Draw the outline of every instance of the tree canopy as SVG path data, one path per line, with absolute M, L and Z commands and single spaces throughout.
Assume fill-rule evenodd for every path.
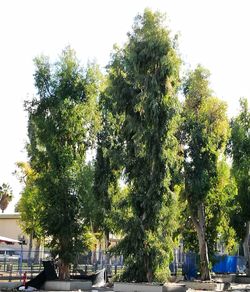
M 106 91 L 106 102 L 110 101 L 110 111 L 116 121 L 117 129 L 115 135 L 120 146 L 121 165 L 123 169 L 124 179 L 128 186 L 128 215 L 126 223 L 123 227 L 124 237 L 118 245 L 118 250 L 124 255 L 126 268 L 122 278 L 132 281 L 151 281 L 165 278 L 172 248 L 171 239 L 174 224 L 171 214 L 171 206 L 176 197 L 173 192 L 172 177 L 176 167 L 178 144 L 175 135 L 178 117 L 179 105 L 176 93 L 179 83 L 179 72 L 180 60 L 176 52 L 173 40 L 169 37 L 169 32 L 163 25 L 163 19 L 161 14 L 145 10 L 144 14 L 136 17 L 132 32 L 128 34 L 129 40 L 124 47 L 115 51 L 108 69 L 108 85 Z
M 97 100 L 99 93 L 99 78 L 100 74 L 96 65 L 89 65 L 85 70 L 81 67 L 72 48 L 65 48 L 58 62 L 51 65 L 47 57 L 42 56 L 35 59 L 36 70 L 34 76 L 37 95 L 26 107 L 29 114 L 29 123 L 28 128 L 29 140 L 28 151 L 31 166 L 38 175 L 36 182 L 40 194 L 39 199 L 42 205 L 40 219 L 42 227 L 45 233 L 51 240 L 51 247 L 61 260 L 62 264 L 60 272 L 60 279 L 69 277 L 68 265 L 77 253 L 85 245 L 83 235 L 87 228 L 81 215 L 83 207 L 79 184 L 86 166 L 86 151 L 95 144 L 95 136 L 99 126 L 99 116 L 97 106 Z
M 21 217 L 20 220 L 22 230 L 27 234 L 32 234 L 32 238 L 38 238 L 43 236 L 41 228 L 39 224 L 40 220 L 39 219 L 40 210 L 41 206 L 40 204 L 39 193 L 38 195 L 39 190 L 36 185 L 36 181 L 37 175 L 31 167 L 28 162 L 17 162 L 17 169 L 15 172 L 20 182 L 24 184 L 24 188 L 21 194 L 21 197 L 19 201 L 16 206 L 16 210 L 19 212 Z
M 28 163 L 18 163 L 19 178 L 25 185 L 17 207 L 21 213 L 22 229 L 36 238 L 43 236 L 47 238 L 53 254 L 60 258 L 60 279 L 69 279 L 69 264 L 73 262 L 78 252 L 90 249 L 93 237 L 89 234 L 105 234 L 108 249 L 110 232 L 123 236 L 113 251 L 124 255 L 125 268 L 121 276 L 121 280 L 141 282 L 166 281 L 180 212 L 182 211 L 182 223 L 187 225 L 181 230 L 186 246 L 199 249 L 201 280 L 210 280 L 209 256 L 215 252 L 215 245 L 222 237 L 228 251 L 235 247 L 235 234 L 230 225 L 229 216 L 239 238 L 246 243 L 250 232 L 250 217 L 248 208 L 250 201 L 250 178 L 249 174 L 250 156 L 250 116 L 246 98 L 241 100 L 241 113 L 231 122 L 232 134 L 229 146 L 232 157 L 232 175 L 224 153 L 230 133 L 230 129 L 226 112 L 226 104 L 214 96 L 209 83 L 210 72 L 200 65 L 188 73 L 182 84 L 185 101 L 181 104 L 178 99 L 181 82 L 180 73 L 181 61 L 177 48 L 177 40 L 165 26 L 163 14 L 146 9 L 143 14 L 136 17 L 127 41 L 122 47 L 115 46 L 104 78 L 96 64 L 91 62 L 84 68 L 70 47 L 65 48 L 57 61 L 52 64 L 48 57 L 42 55 L 34 59 L 35 69 L 34 78 L 37 94 L 32 100 L 25 103 L 25 108 L 28 114 L 28 137 L 27 150 L 29 159 Z M 12 198 L 12 193 L 8 185 L 4 184 L 0 187 L 0 207 L 3 212 Z M 94 154 L 93 159 L 89 159 L 90 153 Z
M 246 99 L 241 99 L 240 101 L 241 109 L 240 113 L 234 120 L 233 118 L 231 125 L 232 129 L 232 133 L 230 146 L 231 154 L 233 159 L 232 168 L 232 172 L 235 178 L 237 184 L 238 190 L 238 194 L 235 201 L 235 205 L 234 212 L 231 218 L 232 223 L 236 231 L 238 236 L 243 243 L 245 258 L 246 256 L 248 263 L 250 260 L 249 245 L 250 227 L 250 216 L 249 212 L 250 196 L 250 113 L 248 103 Z M 248 267 L 248 273 L 250 276 L 250 270 Z
M 250 216 L 248 207 L 250 203 L 250 177 L 249 173 L 250 169 L 250 113 L 248 104 L 247 99 L 240 99 L 241 110 L 239 114 L 236 118 L 232 120 L 231 150 L 232 157 L 233 159 L 232 170 L 236 180 L 238 188 L 238 200 L 240 204 L 241 208 L 241 215 L 243 222 L 250 221 Z
M 210 279 L 207 243 L 207 227 L 206 208 L 205 203 L 212 190 L 216 189 L 216 185 L 218 181 L 218 163 L 223 154 L 228 139 L 229 131 L 229 125 L 226 113 L 226 104 L 212 96 L 212 92 L 209 86 L 209 72 L 199 65 L 194 71 L 190 72 L 184 85 L 185 103 L 183 109 L 183 140 L 184 150 L 185 194 L 188 204 L 191 217 L 196 230 L 199 242 L 200 263 L 201 273 L 201 279 L 206 280 Z

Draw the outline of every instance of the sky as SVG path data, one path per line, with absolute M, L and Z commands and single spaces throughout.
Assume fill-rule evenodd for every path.
M 131 31 L 134 17 L 148 8 L 166 13 L 167 19 L 167 27 L 175 34 L 179 34 L 179 52 L 183 61 L 183 71 L 194 68 L 199 63 L 211 71 L 211 86 L 215 95 L 228 103 L 228 113 L 230 118 L 238 114 L 239 108 L 239 97 L 247 97 L 250 103 L 250 84 L 249 80 L 250 56 L 250 0 L 121 0 L 0 0 L 0 131 L 1 135 L 0 150 L 0 184 L 7 181 L 13 189 L 14 199 L 5 212 L 13 212 L 14 206 L 18 199 L 22 188 L 16 177 L 11 174 L 16 170 L 15 163 L 19 161 L 27 161 L 24 147 L 27 140 L 27 116 L 23 107 L 24 101 L 31 99 L 36 92 L 34 86 L 33 75 L 34 71 L 33 58 L 41 54 L 48 55 L 53 63 L 65 47 L 69 45 L 76 50 L 77 55 L 83 65 L 94 60 L 103 68 L 107 65 L 114 44 L 122 45 L 127 40 L 127 32 Z

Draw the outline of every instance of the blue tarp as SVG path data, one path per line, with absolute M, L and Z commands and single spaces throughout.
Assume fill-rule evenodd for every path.
M 216 273 L 236 273 L 237 269 L 237 256 L 216 256 L 216 262 L 213 266 L 212 271 Z
M 215 258 L 216 261 L 211 270 L 215 273 L 221 274 L 238 273 L 244 273 L 246 268 L 246 260 L 241 256 L 218 255 Z M 189 252 L 191 253 L 186 253 L 183 255 L 182 272 L 182 273 L 185 277 L 187 279 L 197 278 L 197 274 L 199 267 L 199 257 L 197 254 L 193 253 Z M 177 271 L 177 265 L 174 261 L 172 264 L 171 262 L 170 268 L 171 272 L 175 274 Z

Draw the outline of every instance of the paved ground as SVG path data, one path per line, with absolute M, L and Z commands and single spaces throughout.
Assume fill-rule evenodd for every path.
M 102 292 L 100 291 L 105 292 L 113 292 L 113 288 L 95 288 L 91 290 L 85 290 L 87 291 L 83 290 L 78 290 L 82 292 Z M 57 291 L 45 291 L 47 292 L 59 292 Z M 39 290 L 42 292 L 44 292 L 43 290 Z M 64 291 L 67 292 L 71 292 L 69 291 Z M 75 292 L 79 292 L 78 291 L 77 291 L 73 291 Z M 36 292 L 38 292 L 37 290 Z M 62 290 L 61 292 L 63 292 Z
M 113 292 L 113 288 L 109 288 L 111 287 L 107 288 L 101 287 L 103 288 L 94 288 L 88 292 L 92 291 L 90 292 L 100 292 L 98 291 L 107 292 Z
M 227 289 L 229 290 L 223 290 L 226 292 L 226 291 L 231 292 L 250 292 L 250 282 L 249 284 L 245 284 L 231 283 L 229 288 Z M 94 288 L 91 290 L 81 290 L 81 292 L 113 292 L 113 288 Z M 198 290 L 189 289 L 190 292 L 211 292 L 213 291 L 208 291 L 202 290 L 204 291 Z M 2 291 L 0 287 L 0 292 L 5 292 L 6 290 L 5 286 L 4 289 L 2 286 L 3 290 Z M 57 291 L 45 291 L 47 292 L 59 292 Z M 43 290 L 39 290 L 42 292 L 44 292 Z M 69 292 L 71 291 L 66 291 Z M 73 291 L 76 292 L 78 291 Z
M 230 283 L 230 287 L 222 292 L 237 292 L 237 291 L 241 292 L 245 291 L 243 292 L 250 292 L 250 284 L 244 284 L 234 283 Z M 188 289 L 187 292 L 211 292 L 216 290 L 200 290 Z
M 250 284 L 245 284 L 231 283 L 230 288 L 230 290 L 234 290 L 232 291 L 239 290 L 241 291 L 250 290 Z

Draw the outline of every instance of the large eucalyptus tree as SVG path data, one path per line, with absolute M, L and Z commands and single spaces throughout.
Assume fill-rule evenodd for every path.
M 210 280 L 208 249 L 207 245 L 206 202 L 212 190 L 217 188 L 219 176 L 219 162 L 223 155 L 224 150 L 228 139 L 229 131 L 229 125 L 226 113 L 226 104 L 213 96 L 209 86 L 209 72 L 199 65 L 195 70 L 190 73 L 184 85 L 184 93 L 186 98 L 183 109 L 183 142 L 185 159 L 184 164 L 185 188 L 185 195 L 187 200 L 192 221 L 197 233 L 199 244 L 200 264 L 201 280 Z
M 244 254 L 248 262 L 247 274 L 250 275 L 250 270 L 249 266 L 250 260 L 249 241 L 250 235 L 250 214 L 249 210 L 250 200 L 250 113 L 248 104 L 247 99 L 241 99 L 240 102 L 241 108 L 240 112 L 237 117 L 232 120 L 231 152 L 233 160 L 232 171 L 236 181 L 238 189 L 238 196 L 236 197 L 236 201 L 238 206 L 235 213 L 233 214 L 232 219 L 233 224 L 239 237 L 243 243 Z
M 89 169 L 86 165 L 86 153 L 89 148 L 94 145 L 96 134 L 99 124 L 99 116 L 97 108 L 97 100 L 99 93 L 99 71 L 95 65 L 89 65 L 85 70 L 81 67 L 72 48 L 65 48 L 58 62 L 51 64 L 47 57 L 39 57 L 35 59 L 36 70 L 34 76 L 37 95 L 31 102 L 26 105 L 29 116 L 28 130 L 29 138 L 28 152 L 31 166 L 37 174 L 36 184 L 38 188 L 42 205 L 40 212 L 41 225 L 47 237 L 51 239 L 50 245 L 59 257 L 61 262 L 59 275 L 61 279 L 69 278 L 69 265 L 78 251 L 86 244 L 84 233 L 87 229 L 86 220 L 82 216 L 84 188 L 81 183 L 84 171 Z
M 128 41 L 122 49 L 115 49 L 108 71 L 108 84 L 105 94 L 105 99 L 116 125 L 113 143 L 119 146 L 119 157 L 125 180 L 129 191 L 127 212 L 123 215 L 126 219 L 122 227 L 124 237 L 119 244 L 118 248 L 124 256 L 126 268 L 122 279 L 133 281 L 153 281 L 166 279 L 172 246 L 171 245 L 175 217 L 171 212 L 172 204 L 175 199 L 173 182 L 172 178 L 175 172 L 178 161 L 177 157 L 178 145 L 175 135 L 177 125 L 179 106 L 177 95 L 177 90 L 179 83 L 179 74 L 180 60 L 176 51 L 174 42 L 170 36 L 170 32 L 163 26 L 163 16 L 159 13 L 154 13 L 149 10 L 145 10 L 144 14 L 136 16 L 132 32 L 128 34 Z

